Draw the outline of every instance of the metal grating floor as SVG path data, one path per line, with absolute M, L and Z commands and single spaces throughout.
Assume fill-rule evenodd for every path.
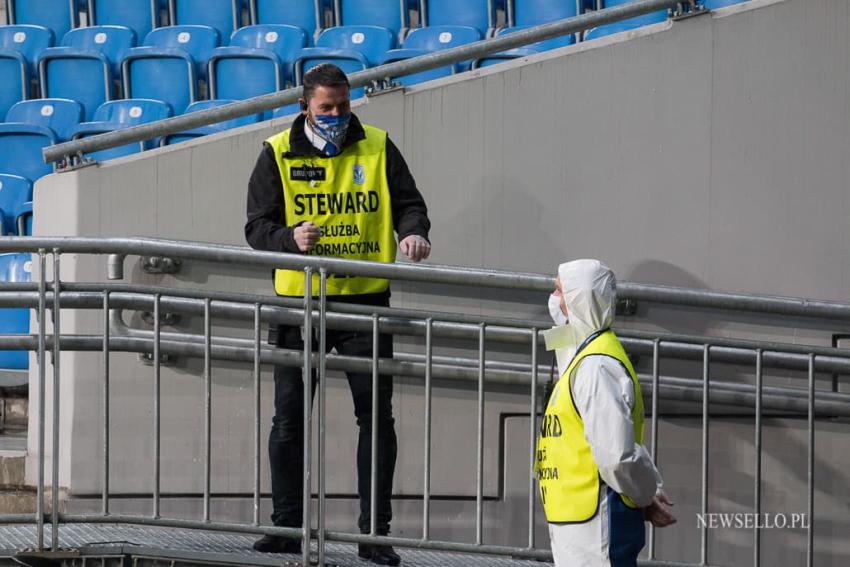
M 300 565 L 300 557 L 293 555 L 258 553 L 251 548 L 257 536 L 185 529 L 109 524 L 70 524 L 59 526 L 60 548 L 77 550 L 84 556 L 123 555 L 215 564 L 267 565 Z M 483 555 L 451 553 L 408 549 L 397 549 L 402 558 L 402 566 L 417 567 L 542 567 L 550 564 L 535 561 Z M 0 557 L 10 557 L 23 550 L 36 548 L 37 540 L 36 526 L 29 524 L 0 525 Z M 329 542 L 326 546 L 326 564 L 340 567 L 364 567 L 372 564 L 358 558 L 356 545 Z M 45 528 L 45 546 L 51 546 L 51 530 L 49 524 Z

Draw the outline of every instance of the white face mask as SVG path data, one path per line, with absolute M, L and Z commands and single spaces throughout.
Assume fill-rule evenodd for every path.
M 548 301 L 549 312 L 552 319 L 555 324 L 561 326 L 568 324 L 568 319 L 561 310 L 561 297 L 551 294 Z

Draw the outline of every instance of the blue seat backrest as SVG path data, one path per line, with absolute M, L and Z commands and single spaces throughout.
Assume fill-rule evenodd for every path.
M 357 51 L 363 54 L 372 66 L 377 65 L 386 51 L 395 47 L 396 43 L 396 35 L 388 29 L 376 26 L 352 25 L 325 29 L 316 43 L 317 47 L 339 49 L 349 49 Z
M 243 0 L 170 0 L 171 23 L 178 25 L 204 25 L 212 27 L 217 30 L 222 38 L 228 38 L 237 29 L 241 26 L 241 10 L 243 6 Z
M 475 28 L 464 26 L 451 26 L 447 25 L 413 29 L 404 41 L 404 49 L 420 49 L 430 51 L 440 50 L 478 41 L 482 38 L 481 33 Z
M 0 254 L 0 282 L 22 283 L 31 281 L 31 269 L 32 263 L 30 254 Z M 28 334 L 30 329 L 30 308 L 1 308 L 0 313 L 0 334 Z M 27 370 L 29 363 L 29 351 L 22 350 L 20 351 L 0 351 L 0 368 L 8 370 Z
M 111 25 L 102 25 L 75 29 L 68 32 L 62 39 L 62 46 L 85 50 L 100 51 L 114 64 L 119 62 L 126 50 L 135 47 L 137 39 L 134 31 L 127 27 Z
M 64 98 L 76 100 L 82 104 L 85 110 L 85 119 L 89 120 L 99 105 L 114 98 L 115 90 L 113 82 L 114 73 L 113 66 L 106 56 L 98 51 L 88 50 L 83 51 L 65 47 L 46 49 L 39 63 L 41 98 Z
M 0 124 L 0 171 L 7 173 L 21 176 L 33 181 L 52 171 L 52 164 L 45 164 L 42 159 L 42 149 L 57 142 L 54 132 L 42 126 L 14 123 Z
M 197 25 L 179 25 L 159 28 L 152 30 L 145 39 L 144 45 L 163 48 L 176 48 L 187 52 L 199 65 L 205 65 L 213 49 L 219 46 L 220 35 L 213 27 Z
M 209 88 L 210 99 L 245 99 L 280 90 L 286 85 L 287 74 L 280 59 L 272 52 L 265 49 L 234 47 L 224 47 L 216 50 L 210 60 L 209 69 Z
M 6 116 L 6 122 L 16 122 L 39 125 L 47 127 L 54 131 L 58 139 L 62 141 L 70 139 L 70 133 L 84 118 L 84 108 L 79 102 L 68 99 L 36 99 L 17 103 L 10 109 Z
M 490 0 L 428 0 L 423 3 L 427 8 L 427 14 L 424 15 L 428 26 L 441 25 L 459 25 L 473 27 L 479 30 L 483 36 L 495 23 L 495 10 Z
M 256 24 L 286 24 L 302 28 L 312 37 L 317 28 L 317 13 L 315 0 L 256 0 Z
M 0 85 L 0 115 L 5 115 L 12 106 L 18 102 L 27 99 L 30 91 L 30 77 L 29 66 L 24 55 L 15 50 L 0 48 Z
M 5 174 L 0 174 L 0 208 L 4 213 L 3 225 L 2 228 L 3 234 L 17 234 L 16 218 L 18 212 L 25 202 L 31 201 L 32 197 L 32 185 L 30 181 L 20 176 Z
M 22 53 L 30 65 L 30 73 L 35 77 L 35 70 L 38 58 L 42 51 L 54 45 L 54 37 L 52 31 L 41 26 L 29 25 L 11 25 L 7 26 L 0 26 L 0 48 L 14 49 Z
M 95 111 L 94 121 L 118 124 L 125 126 L 132 126 L 168 118 L 173 114 L 170 105 L 165 102 L 151 99 L 126 99 L 106 102 Z
M 8 262 L 6 272 L 6 282 L 15 283 L 25 283 L 31 281 L 32 256 L 28 253 L 16 253 L 10 255 L 11 257 Z
M 143 40 L 150 31 L 155 27 L 159 20 L 159 7 L 156 0 L 88 0 L 90 8 L 89 17 L 90 25 L 112 25 L 128 27 L 135 32 L 137 41 Z
M 309 42 L 307 34 L 303 29 L 292 25 L 270 24 L 263 24 L 259 25 L 247 26 L 235 31 L 230 41 L 231 46 L 251 48 L 266 49 L 273 51 L 284 62 L 290 64 L 294 61 L 300 49 L 307 46 Z
M 51 30 L 56 38 L 60 38 L 71 29 L 78 26 L 77 10 L 73 0 L 7 0 L 7 6 L 10 10 L 9 21 L 13 24 L 30 24 L 42 26 Z
M 577 6 L 575 0 L 513 0 L 513 21 L 510 25 L 517 26 L 530 26 L 537 25 L 561 19 L 573 17 L 577 15 Z
M 745 2 L 746 0 L 704 0 L 704 4 L 705 8 L 712 10 L 729 6 Z
M 340 11 L 338 15 L 340 25 L 371 25 L 389 28 L 394 34 L 398 34 L 402 28 L 408 28 L 407 11 L 402 9 L 402 3 L 398 0 L 340 0 Z

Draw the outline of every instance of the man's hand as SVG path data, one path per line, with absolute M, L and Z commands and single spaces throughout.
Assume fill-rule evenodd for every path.
M 430 254 L 431 246 L 425 238 L 417 235 L 409 235 L 399 242 L 399 246 L 402 253 L 414 262 L 418 262 L 422 260 L 427 259 Z
M 656 527 L 665 527 L 677 522 L 677 520 L 670 510 L 673 504 L 663 492 L 661 492 L 654 497 L 652 503 L 648 506 L 642 509 L 644 519 Z
M 299 249 L 303 252 L 308 252 L 313 249 L 319 240 L 321 235 L 320 228 L 308 221 L 294 228 L 294 239 Z

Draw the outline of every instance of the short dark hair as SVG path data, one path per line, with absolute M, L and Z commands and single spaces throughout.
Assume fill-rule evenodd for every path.
M 338 66 L 330 63 L 322 63 L 308 70 L 304 75 L 302 79 L 303 87 L 303 96 L 305 100 L 309 100 L 313 95 L 314 91 L 319 87 L 339 87 L 344 86 L 350 88 L 350 84 L 346 75 Z

